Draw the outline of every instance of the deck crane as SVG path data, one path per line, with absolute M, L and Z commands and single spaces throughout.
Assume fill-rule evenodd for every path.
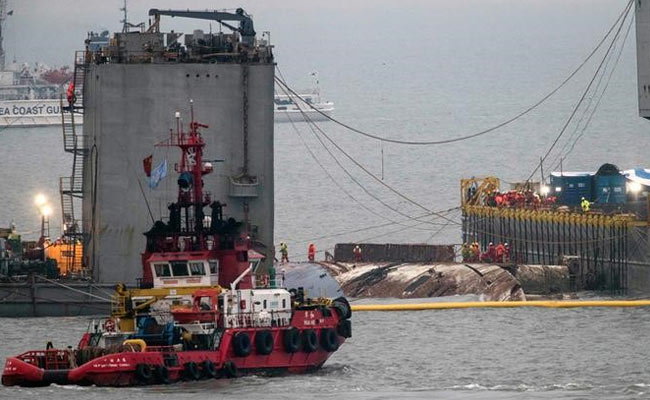
M 153 9 L 149 9 L 149 16 L 154 16 L 155 20 L 150 29 L 158 29 L 160 15 L 175 17 L 179 17 L 199 19 L 215 21 L 235 32 L 239 32 L 242 37 L 242 43 L 247 46 L 253 46 L 256 33 L 253 26 L 253 19 L 241 8 L 237 8 L 235 13 L 216 11 L 165 10 Z M 224 21 L 239 21 L 239 27 L 230 24 Z

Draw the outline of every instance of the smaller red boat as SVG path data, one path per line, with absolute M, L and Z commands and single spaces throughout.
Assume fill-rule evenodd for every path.
M 209 128 L 193 120 L 193 114 L 188 132 L 184 132 L 179 122 L 177 128 L 162 145 L 181 148 L 181 163 L 175 166 L 178 176 L 178 201 L 169 205 L 169 222 L 157 221 L 147 233 L 146 249 L 142 256 L 143 273 L 139 288 L 128 289 L 123 285 L 116 286 L 111 317 L 92 322 L 76 348 L 29 351 L 7 359 L 2 376 L 2 385 L 40 386 L 54 383 L 87 385 L 118 386 L 171 383 L 176 381 L 239 376 L 248 373 L 301 373 L 320 368 L 351 334 L 350 307 L 346 299 L 308 299 L 301 288 L 287 290 L 281 277 L 271 268 L 267 274 L 259 274 L 260 255 L 251 249 L 245 226 L 231 218 L 226 220 L 223 216 L 224 204 L 213 200 L 203 190 L 203 181 L 212 170 L 212 166 L 202 160 L 204 143 L 198 128 Z M 203 208 L 211 207 L 211 218 L 205 218 Z

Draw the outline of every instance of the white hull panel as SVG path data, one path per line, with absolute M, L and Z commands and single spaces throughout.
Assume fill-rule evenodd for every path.
M 274 115 L 274 122 L 305 122 L 305 119 L 302 114 L 304 113 L 307 116 L 313 121 L 327 121 L 328 119 L 324 114 L 330 117 L 334 109 L 324 109 L 319 112 L 312 109 L 307 110 L 303 110 L 302 112 L 299 110 L 275 110 Z
M 45 100 L 35 99 L 33 100 L 0 101 L 0 128 L 11 127 L 27 127 L 48 126 L 61 125 L 62 121 L 61 117 L 60 102 L 58 99 L 49 99 Z M 83 118 L 79 117 L 76 122 L 80 124 L 83 122 Z

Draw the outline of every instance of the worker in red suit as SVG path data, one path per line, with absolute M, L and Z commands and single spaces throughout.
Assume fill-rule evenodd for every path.
M 355 262 L 361 262 L 362 260 L 362 251 L 359 245 L 356 245 L 353 250 L 353 253 Z
M 487 250 L 481 257 L 481 261 L 489 263 L 495 262 L 496 260 L 496 248 L 495 246 L 491 241 L 488 246 Z
M 310 243 L 308 247 L 308 259 L 310 262 L 314 262 L 315 260 L 316 250 L 316 246 L 312 243 Z
M 496 247 L 495 250 L 496 257 L 495 259 L 497 263 L 504 263 L 505 261 L 504 256 L 505 258 L 505 249 L 504 244 L 500 242 Z

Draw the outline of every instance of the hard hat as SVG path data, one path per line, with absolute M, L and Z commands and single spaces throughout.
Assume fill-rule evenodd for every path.
M 489 245 L 493 245 L 493 242 L 489 242 Z

